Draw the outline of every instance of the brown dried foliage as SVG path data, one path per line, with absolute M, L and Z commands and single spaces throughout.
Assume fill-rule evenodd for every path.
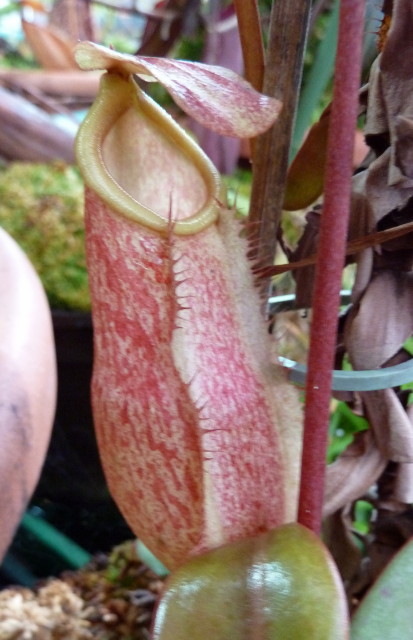
M 339 343 L 343 343 L 354 369 L 366 370 L 389 366 L 405 361 L 411 356 L 402 346 L 413 333 L 413 247 L 413 66 L 413 4 L 402 0 L 393 0 L 391 21 L 386 17 L 385 26 L 380 32 L 380 52 L 372 67 L 368 87 L 364 135 L 371 151 L 353 178 L 351 217 L 348 235 L 347 260 L 356 264 L 356 273 L 352 296 L 353 303 L 343 322 Z M 413 501 L 413 412 L 409 400 L 409 392 L 400 388 L 353 393 L 351 401 L 360 407 L 370 426 L 369 431 L 357 435 L 352 445 L 328 468 L 324 510 L 327 517 L 326 525 L 333 552 L 345 579 L 349 595 L 355 601 L 406 539 L 413 534 L 411 505 Z M 311 306 L 315 259 L 318 239 L 318 213 L 313 210 L 307 216 L 307 225 L 297 248 L 290 254 L 291 264 L 266 270 L 265 275 L 292 269 L 297 282 L 297 297 L 301 305 Z M 351 537 L 354 502 L 361 497 L 372 502 L 377 517 L 366 540 L 366 562 L 360 563 Z M 349 567 L 348 557 L 356 558 Z

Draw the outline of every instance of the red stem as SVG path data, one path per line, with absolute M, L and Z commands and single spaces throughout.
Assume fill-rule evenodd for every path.
M 324 200 L 313 301 L 313 314 L 309 350 L 300 495 L 298 521 L 318 534 L 321 529 L 322 507 L 323 503 L 332 373 L 336 343 L 339 301 L 349 215 L 353 148 L 358 106 L 358 94 L 360 79 L 362 39 L 364 23 L 365 0 L 341 0 L 339 32 L 329 139 L 327 153 Z

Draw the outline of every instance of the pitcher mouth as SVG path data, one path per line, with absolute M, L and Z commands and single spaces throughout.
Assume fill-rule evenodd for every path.
M 76 142 L 77 161 L 87 186 L 99 196 L 110 207 L 114 214 L 124 217 L 140 225 L 161 233 L 168 233 L 173 227 L 173 233 L 179 235 L 191 235 L 199 232 L 216 222 L 221 207 L 222 191 L 220 176 L 212 163 L 200 148 L 171 117 L 139 88 L 131 75 L 127 78 L 116 73 L 105 73 L 102 78 L 98 96 L 88 115 L 79 130 Z

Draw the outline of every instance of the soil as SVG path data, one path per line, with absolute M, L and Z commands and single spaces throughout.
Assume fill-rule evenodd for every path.
M 149 640 L 151 618 L 158 598 L 163 588 L 163 581 L 139 560 L 135 551 L 135 540 L 116 547 L 109 556 L 103 555 L 96 556 L 87 566 L 78 571 L 64 573 L 58 578 L 52 578 L 41 582 L 32 589 L 21 587 L 11 587 L 0 591 L 0 640 Z

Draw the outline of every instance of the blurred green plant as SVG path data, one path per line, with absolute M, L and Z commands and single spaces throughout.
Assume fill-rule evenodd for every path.
M 332 87 L 331 82 L 334 71 L 335 57 L 337 45 L 337 36 L 339 9 L 339 0 L 334 0 L 331 10 L 322 14 L 315 26 L 307 51 L 307 58 L 304 73 L 303 85 L 300 96 L 290 155 L 290 160 L 294 157 L 299 148 L 307 130 L 319 117 L 323 109 L 328 103 L 331 98 Z
M 356 433 L 367 430 L 369 425 L 366 419 L 355 414 L 345 402 L 338 402 L 330 417 L 329 432 L 329 443 L 327 455 L 327 459 L 328 463 L 332 463 L 352 442 Z
M 364 535 L 370 531 L 371 525 L 371 520 L 373 515 L 374 509 L 373 505 L 369 502 L 365 500 L 357 500 L 354 506 L 354 520 L 353 525 L 355 530 L 360 533 Z
M 0 169 L 0 225 L 13 236 L 30 258 L 42 281 L 52 307 L 89 311 L 90 305 L 84 247 L 83 208 L 83 182 L 76 168 L 59 163 L 47 165 L 23 163 L 14 163 Z
M 413 585 L 413 541 L 409 540 L 394 557 L 363 600 L 354 617 L 351 630 L 351 640 L 406 640 L 412 636 L 411 592 Z

